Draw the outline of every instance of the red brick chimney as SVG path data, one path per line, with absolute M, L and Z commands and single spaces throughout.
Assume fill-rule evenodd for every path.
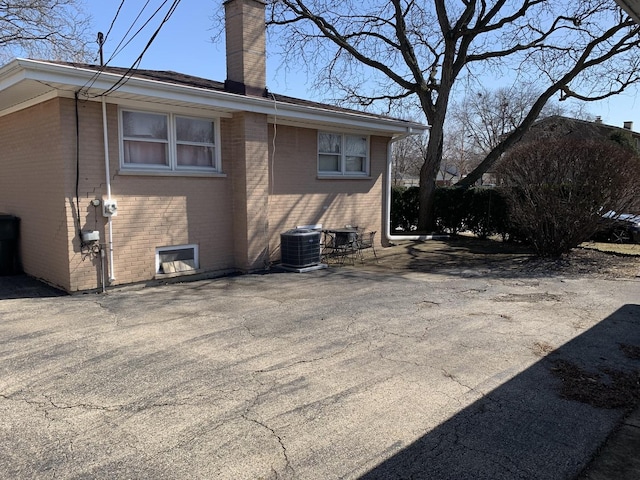
M 225 12 L 226 52 L 227 76 L 225 83 L 225 89 L 233 93 L 258 96 L 266 96 L 266 53 L 265 40 L 266 34 L 265 11 L 265 0 L 228 0 L 224 2 Z

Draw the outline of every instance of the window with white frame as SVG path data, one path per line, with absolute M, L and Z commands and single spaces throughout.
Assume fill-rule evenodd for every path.
M 162 247 L 156 247 L 156 274 L 171 274 L 188 272 L 197 270 L 199 267 L 199 249 L 197 244 L 190 244 L 186 245 L 181 245 Z
M 319 132 L 318 137 L 318 172 L 320 175 L 337 176 L 363 176 L 369 174 L 368 144 L 368 137 L 364 135 L 352 135 L 324 132 Z
M 124 170 L 197 171 L 220 172 L 216 141 L 216 122 L 210 119 L 196 118 L 174 114 L 125 110 L 121 110 L 121 164 Z

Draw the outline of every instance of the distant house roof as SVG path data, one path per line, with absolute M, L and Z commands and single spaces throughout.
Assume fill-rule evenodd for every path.
M 148 102 L 212 110 L 222 115 L 240 111 L 248 111 L 267 114 L 272 122 L 296 125 L 320 127 L 347 127 L 393 135 L 424 132 L 429 127 L 419 123 L 291 97 L 268 92 L 262 97 L 243 95 L 226 91 L 224 83 L 176 72 L 139 69 L 130 70 L 125 68 L 77 63 L 17 59 L 0 68 L 0 116 L 57 96 L 66 96 L 72 98 L 78 91 L 81 99 L 97 99 L 107 91 L 108 101 L 112 103 L 137 102 Z M 112 88 L 118 83 L 118 88 Z
M 598 120 L 592 121 L 577 119 L 558 115 L 554 115 L 536 121 L 522 139 L 522 141 L 538 140 L 541 138 L 557 137 L 569 137 L 585 139 L 609 139 L 612 133 L 618 132 L 627 134 L 636 139 L 640 139 L 640 133 L 631 130 L 632 125 L 630 121 L 626 127 L 619 127 L 605 124 Z
M 631 130 L 632 125 L 631 122 L 626 123 L 628 128 L 609 125 L 602 123 L 599 118 L 595 121 L 584 120 L 567 117 L 559 115 L 553 115 L 536 121 L 524 135 L 518 143 L 534 142 L 543 139 L 571 138 L 597 140 L 610 140 L 613 133 L 625 133 L 631 136 L 634 147 L 640 151 L 640 133 Z M 499 160 L 491 167 L 487 173 L 493 174 L 500 162 Z

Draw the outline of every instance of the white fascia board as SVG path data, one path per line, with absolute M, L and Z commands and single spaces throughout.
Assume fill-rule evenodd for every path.
M 245 111 L 275 116 L 292 121 L 298 120 L 307 123 L 345 125 L 351 128 L 375 131 L 392 135 L 410 132 L 418 134 L 428 130 L 428 126 L 415 122 L 407 122 L 399 120 L 373 117 L 355 112 L 341 112 L 315 107 L 279 102 L 273 99 L 247 96 L 154 80 L 131 77 L 111 95 L 115 96 L 119 93 L 157 98 L 167 101 L 186 102 L 228 111 Z M 67 85 L 73 89 L 85 88 L 90 85 L 89 96 L 98 96 L 120 80 L 121 75 L 105 72 L 94 78 L 97 72 L 94 70 L 55 64 L 39 61 L 19 59 L 0 69 L 0 81 L 15 70 L 15 74 L 22 73 L 18 80 L 29 79 L 49 84 L 58 84 Z
M 422 133 L 428 130 L 428 126 L 418 123 L 384 118 L 370 117 L 364 114 L 334 111 L 315 107 L 276 102 L 266 99 L 259 99 L 271 103 L 269 114 L 275 118 L 286 119 L 290 122 L 298 121 L 311 124 L 328 125 L 343 125 L 348 128 L 359 130 L 366 130 L 389 134 Z
M 26 71 L 22 68 L 18 60 L 14 60 L 0 68 L 0 91 L 4 90 L 26 79 L 27 79 Z

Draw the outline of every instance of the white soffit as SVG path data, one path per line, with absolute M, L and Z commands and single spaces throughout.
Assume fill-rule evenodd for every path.
M 351 112 L 338 111 L 319 107 L 282 102 L 269 98 L 244 96 L 221 91 L 142 78 L 131 77 L 116 90 L 107 95 L 110 103 L 141 102 L 197 108 L 226 113 L 241 111 L 266 114 L 270 119 L 277 118 L 283 122 L 325 126 L 340 126 L 383 133 L 391 135 L 410 132 L 419 134 L 429 128 L 423 124 Z M 0 69 L 0 115 L 37 103 L 38 99 L 56 95 L 73 97 L 75 91 L 89 87 L 86 95 L 79 95 L 82 100 L 100 100 L 99 95 L 121 79 L 120 75 L 104 71 L 95 79 L 96 70 L 31 60 L 16 59 Z

